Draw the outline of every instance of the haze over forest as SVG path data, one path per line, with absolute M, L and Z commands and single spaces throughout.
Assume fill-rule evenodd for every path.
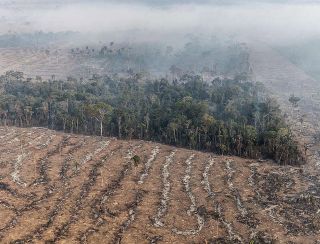
M 230 36 L 234 35 L 253 40 L 265 41 L 274 43 L 293 42 L 319 37 L 320 9 L 319 1 L 215 1 L 206 0 L 200 1 L 119 1 L 78 1 L 74 0 L 64 1 L 14 0 L 16 1 L 2 1 L 0 7 L 0 15 L 2 19 L 0 26 L 1 33 L 13 32 L 11 33 L 42 31 L 49 32 L 72 31 L 95 34 L 103 34 L 114 32 L 140 31 L 140 36 L 131 36 L 132 39 L 158 39 L 190 33 L 199 35 L 203 34 L 207 35 L 216 34 Z M 147 33 L 153 33 L 152 37 Z
M 227 244 L 320 243 L 320 0 L 54 0 L 0 0 L 0 243 L 186 243 Z
M 146 243 L 267 244 L 320 243 L 320 0 L 76 0 L 0 0 L 0 243 L 115 243 L 120 244 Z

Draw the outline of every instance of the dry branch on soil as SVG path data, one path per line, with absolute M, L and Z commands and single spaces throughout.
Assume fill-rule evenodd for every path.
M 102 141 L 104 142 L 100 142 L 100 144 L 98 148 L 93 152 L 89 153 L 84 156 L 83 157 L 80 161 L 79 164 L 80 167 L 90 161 L 98 154 L 102 151 L 109 146 L 110 142 L 111 141 Z
M 200 232 L 204 226 L 204 216 L 201 215 L 198 210 L 195 196 L 192 192 L 190 181 L 192 173 L 192 161 L 195 155 L 193 153 L 185 162 L 186 166 L 185 175 L 183 179 L 183 182 L 184 188 L 189 198 L 191 203 L 187 213 L 189 216 L 194 215 L 198 218 L 197 219 L 198 228 L 193 230 L 179 230 L 176 228 L 172 229 L 173 232 L 179 235 L 183 235 L 186 236 L 190 235 L 194 235 Z
M 152 150 L 151 155 L 147 162 L 145 163 L 145 167 L 143 173 L 142 173 L 138 182 L 138 184 L 142 184 L 144 181 L 144 179 L 148 176 L 150 169 L 152 166 L 152 164 L 156 158 L 156 157 L 159 153 L 160 151 L 158 146 L 157 146 Z
M 234 188 L 233 179 L 235 171 L 232 167 L 230 162 L 232 161 L 228 160 L 225 162 L 225 166 L 227 173 L 227 185 L 235 201 L 236 207 L 240 214 L 237 218 L 240 222 L 246 224 L 251 230 L 253 233 L 253 229 L 257 226 L 259 222 L 247 208 L 245 207 L 238 189 L 235 186 Z
M 20 177 L 20 170 L 22 166 L 23 162 L 30 154 L 25 153 L 21 153 L 23 154 L 18 155 L 16 160 L 13 163 L 13 172 L 11 173 L 12 181 L 21 186 L 26 187 L 27 185 Z
M 197 189 L 191 184 L 196 173 L 193 169 L 196 165 L 193 155 L 185 160 L 185 166 L 181 189 L 191 202 L 185 206 L 187 212 L 194 220 L 194 226 L 190 229 L 171 229 L 153 228 L 166 225 L 165 217 L 176 218 L 181 215 L 167 211 L 170 206 L 173 174 L 180 174 L 180 167 L 173 169 L 176 150 L 169 153 L 167 157 L 162 159 L 163 163 L 160 170 L 161 181 L 155 187 L 155 181 L 149 182 L 155 162 L 161 162 L 159 146 L 155 145 L 148 151 L 150 144 L 134 143 L 123 157 L 123 147 L 129 143 L 118 141 L 111 151 L 105 151 L 109 144 L 108 140 L 99 142 L 94 138 L 79 136 L 60 136 L 42 148 L 36 148 L 55 136 L 54 132 L 43 129 L 21 130 L 17 129 L 5 131 L 0 129 L 2 136 L 6 133 L 10 136 L 2 138 L 3 151 L 9 154 L 0 161 L 0 166 L 2 170 L 0 184 L 0 207 L 4 213 L 4 219 L 0 229 L 0 243 L 74 242 L 85 243 L 94 241 L 105 242 L 106 235 L 114 243 L 126 242 L 130 243 L 142 241 L 152 243 L 177 241 L 182 243 L 189 239 L 197 243 L 207 242 L 211 244 L 226 243 L 275 243 L 274 238 L 280 243 L 295 239 L 315 243 L 320 233 L 320 192 L 319 177 L 304 174 L 300 168 L 275 166 L 267 163 L 263 165 L 255 163 L 248 164 L 236 159 L 223 161 L 224 174 L 216 176 L 215 168 L 222 158 L 211 157 L 203 163 L 201 175 L 201 185 L 206 194 L 195 195 Z M 12 181 L 13 163 L 17 163 L 17 172 L 21 174 L 21 179 L 25 174 L 23 170 L 33 173 L 24 164 L 37 166 L 33 176 L 37 179 L 36 183 L 23 187 Z M 147 209 L 143 201 L 154 202 L 154 195 L 146 193 L 152 188 L 157 187 L 161 194 L 153 216 L 145 216 L 138 222 L 138 215 L 148 215 L 151 207 Z M 113 207 L 111 199 L 121 197 L 127 192 L 123 185 L 130 186 L 130 199 L 122 202 L 120 207 Z M 109 164 L 113 168 L 118 170 L 110 173 L 105 185 L 98 184 L 100 175 Z M 256 226 L 257 222 L 250 222 L 252 218 L 258 217 L 275 225 L 277 233 L 266 228 L 270 223 L 262 223 Z M 214 219 L 223 230 L 215 239 L 211 237 Z M 31 163 L 31 155 L 18 163 L 17 156 L 29 151 L 38 159 Z M 134 171 L 135 167 L 132 157 L 136 155 L 142 159 L 144 164 L 139 165 L 139 171 Z M 221 179 L 225 176 L 226 193 L 214 190 L 220 188 Z M 29 218 L 39 219 L 40 223 L 34 223 L 24 230 Z M 254 193 L 253 197 L 246 201 L 247 192 Z M 152 218 L 152 226 L 143 220 Z M 185 155 L 190 152 L 182 149 L 180 155 Z M 135 150 L 141 146 L 145 146 L 138 154 Z M 74 205 L 68 206 L 69 210 L 63 210 L 68 202 Z M 81 161 L 85 163 L 83 170 L 79 167 Z M 197 206 L 201 201 L 209 205 Z M 253 209 L 261 210 L 253 214 Z M 229 214 L 226 205 L 231 207 Z M 240 167 L 249 167 L 244 170 Z M 92 145 L 89 150 L 87 145 Z
M 167 211 L 169 198 L 169 194 L 171 189 L 171 184 L 169 179 L 170 175 L 169 168 L 173 161 L 173 159 L 176 153 L 176 150 L 173 150 L 169 156 L 166 156 L 165 164 L 164 164 L 162 172 L 162 185 L 163 183 L 162 195 L 158 209 L 157 213 L 153 218 L 153 223 L 155 227 L 160 227 L 165 225 L 162 221 L 162 219 Z

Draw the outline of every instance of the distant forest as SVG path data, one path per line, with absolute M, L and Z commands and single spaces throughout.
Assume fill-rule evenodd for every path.
M 39 126 L 61 131 L 91 135 L 112 136 L 125 139 L 139 139 L 155 141 L 172 145 L 222 154 L 253 158 L 270 158 L 281 164 L 296 164 L 302 161 L 297 145 L 290 130 L 284 122 L 277 104 L 265 95 L 261 84 L 255 84 L 245 81 L 240 78 L 230 79 L 215 78 L 211 83 L 204 82 L 200 76 L 184 75 L 178 80 L 171 82 L 165 79 L 150 80 L 142 82 L 138 74 L 128 78 L 120 78 L 107 76 L 101 77 L 94 77 L 88 81 L 74 79 L 64 80 L 52 80 L 37 82 L 32 82 L 24 77 L 23 73 L 11 71 L 0 77 L 0 117 L 2 125 L 8 125 L 24 127 Z
M 89 79 L 93 74 L 106 75 L 118 74 L 123 76 L 141 73 L 145 76 L 155 77 L 159 78 L 164 77 L 178 77 L 184 74 L 200 74 L 205 78 L 209 79 L 214 76 L 232 76 L 243 73 L 248 73 L 249 67 L 249 56 L 247 47 L 244 43 L 240 43 L 230 38 L 212 36 L 200 37 L 190 34 L 187 35 L 179 41 L 170 42 L 163 41 L 137 42 L 128 40 L 124 41 L 89 41 L 85 41 L 88 37 L 79 33 L 71 32 L 48 33 L 42 32 L 20 34 L 10 33 L 4 35 L 0 35 L 0 49 L 2 47 L 3 55 L 9 59 L 15 60 L 21 63 L 21 70 L 29 77 L 40 76 L 47 78 L 54 74 L 59 78 L 63 78 L 70 75 L 78 79 L 82 78 Z M 58 59 L 61 63 L 65 62 L 65 69 L 56 68 Z M 12 68 L 4 71 L 15 69 L 14 62 L 9 64 Z M 78 44 L 74 44 L 74 40 L 80 40 Z M 43 73 L 44 69 L 48 73 Z M 17 55 L 19 52 L 22 56 Z

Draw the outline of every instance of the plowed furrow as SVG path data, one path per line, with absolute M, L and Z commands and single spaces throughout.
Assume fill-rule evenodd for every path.
M 156 214 L 153 218 L 154 226 L 159 227 L 164 226 L 162 219 L 166 213 L 168 208 L 169 196 L 171 188 L 170 177 L 170 173 L 169 168 L 172 163 L 173 163 L 174 157 L 176 153 L 176 150 L 173 150 L 170 155 L 166 157 L 166 160 L 162 170 L 162 193 L 160 203 L 158 207 L 158 210 Z
M 54 182 L 53 184 L 49 185 L 46 186 L 45 191 L 41 196 L 36 199 L 34 199 L 29 203 L 17 210 L 17 215 L 13 218 L 10 221 L 6 227 L 7 228 L 0 230 L 3 232 L 10 230 L 8 229 L 14 229 L 18 224 L 22 225 L 21 224 L 22 219 L 27 212 L 34 210 L 38 208 L 39 208 L 40 204 L 48 204 L 49 199 L 50 200 L 54 201 L 55 200 L 51 198 L 56 194 L 54 193 L 60 193 L 56 191 L 59 189 L 59 183 L 61 188 L 64 185 L 65 181 L 63 180 L 60 182 Z M 83 144 L 81 143 L 72 147 L 67 151 L 71 153 L 75 150 L 79 148 L 80 147 L 78 146 Z M 53 156 L 56 152 L 61 150 L 53 149 L 47 155 Z M 58 145 L 56 148 L 61 148 L 61 144 L 66 140 L 62 140 Z M 37 214 L 41 215 L 46 214 L 45 210 L 44 212 L 37 212 Z M 26 239 L 30 239 L 31 238 L 27 237 L 31 235 L 26 235 Z M 42 205 L 42 209 L 44 209 L 44 205 Z M 23 221 L 27 221 L 26 217 Z M 49 208 L 49 206 L 46 207 Z M 34 222 L 33 225 L 35 224 Z
M 189 198 L 190 202 L 190 206 L 188 210 L 187 209 L 187 214 L 190 216 L 194 215 L 196 217 L 197 221 L 197 227 L 196 229 L 184 230 L 180 230 L 176 228 L 171 229 L 175 234 L 187 236 L 190 235 L 194 235 L 200 232 L 204 226 L 204 217 L 197 211 L 198 209 L 197 202 L 195 196 L 192 192 L 191 184 L 192 170 L 192 159 L 193 161 L 195 155 L 193 153 L 185 162 L 186 166 L 185 175 L 182 181 L 184 186 L 185 191 Z
M 183 149 L 178 150 L 168 146 L 134 140 L 127 141 L 58 133 L 42 128 L 25 129 L 15 128 L 6 130 L 0 127 L 0 132 L 8 136 L 1 141 L 3 145 L 0 163 L 0 243 L 190 243 L 316 243 L 320 233 L 319 209 L 320 205 L 318 178 L 304 174 L 301 168 L 278 166 L 269 161 L 257 163 L 253 160 L 219 156 Z
M 49 183 L 50 179 L 47 172 L 48 171 L 49 159 L 51 157 L 56 154 L 61 153 L 62 149 L 67 146 L 68 138 L 69 140 L 70 136 L 64 136 L 61 140 L 53 149 L 49 150 L 45 156 L 41 158 L 40 159 L 37 164 L 38 175 L 39 175 L 37 179 L 31 184 L 34 186 L 38 186 L 36 185 L 42 184 L 46 185 Z
M 140 202 L 135 215 L 135 221 L 131 222 L 130 227 L 126 231 L 121 237 L 122 243 L 148 243 L 156 240 L 161 239 L 165 240 L 164 236 L 169 237 L 172 233 L 170 229 L 164 228 L 159 228 L 154 226 L 152 217 L 157 210 L 159 203 L 159 196 L 161 196 L 162 189 L 158 187 L 162 185 L 162 177 L 161 173 L 163 169 L 163 165 L 166 161 L 166 157 L 168 157 L 172 151 L 169 150 L 169 148 L 161 148 L 160 152 L 156 157 L 148 174 L 144 179 L 143 183 L 136 184 L 133 193 L 137 193 L 135 192 L 140 191 L 147 193 L 144 196 L 143 201 Z M 146 161 L 151 159 L 155 148 L 153 148 L 150 155 L 146 159 Z M 138 179 L 139 180 L 144 172 L 144 170 L 140 172 Z M 128 218 L 128 214 L 122 218 L 124 219 L 122 223 Z M 135 199 L 134 196 L 131 198 Z M 128 209 L 125 210 L 128 212 Z
M 66 189 L 68 190 L 65 190 L 63 195 L 61 198 L 57 199 L 52 210 L 51 210 L 47 216 L 47 222 L 43 224 L 38 225 L 35 230 L 19 239 L 14 240 L 13 243 L 32 243 L 34 239 L 36 239 L 41 240 L 44 232 L 51 227 L 53 223 L 59 214 L 59 213 L 64 206 L 65 200 L 69 197 L 70 193 L 70 189 Z
M 122 241 L 124 233 L 129 229 L 131 225 L 135 220 L 138 206 L 140 205 L 143 200 L 146 193 L 146 192 L 140 190 L 139 189 L 135 195 L 135 200 L 127 205 L 128 211 L 128 216 L 126 220 L 122 222 L 120 226 L 115 233 L 114 236 L 113 240 L 110 242 L 116 244 L 120 244 Z
M 78 186 L 81 181 L 80 176 L 84 174 L 84 172 L 72 171 L 70 173 L 71 165 L 76 161 L 74 153 L 76 152 L 85 144 L 86 138 L 82 138 L 84 139 L 79 142 L 73 144 L 76 144 L 68 150 L 68 155 L 63 161 L 60 168 L 59 173 L 59 181 L 61 184 L 62 195 L 56 200 L 56 204 L 54 205 L 46 218 L 46 222 L 38 226 L 31 234 L 27 235 L 28 238 L 32 237 L 41 240 L 46 233 L 50 235 L 53 231 L 54 225 L 58 219 L 64 216 L 62 211 L 65 210 L 67 204 L 70 199 L 74 194 L 75 188 L 74 184 L 71 184 L 72 179 Z M 109 141 L 106 141 L 107 145 L 109 145 Z
M 234 175 L 236 172 L 232 165 L 232 161 L 230 160 L 226 160 L 225 164 L 225 168 L 227 173 L 227 184 L 228 188 L 230 191 L 235 203 L 237 209 L 239 214 L 236 217 L 237 221 L 247 226 L 248 231 L 247 229 L 243 235 L 247 238 L 245 239 L 250 240 L 250 236 L 254 233 L 254 228 L 255 228 L 257 224 L 257 220 L 256 219 L 245 205 L 239 190 L 234 186 Z
M 17 186 L 22 187 L 26 187 L 27 185 L 26 181 L 21 177 L 20 172 L 21 169 L 31 154 L 30 152 L 30 148 L 28 148 L 29 144 L 25 142 L 24 137 L 29 134 L 25 131 L 21 131 L 23 132 L 17 134 L 15 138 L 11 140 L 6 143 L 6 146 L 2 146 L 5 150 L 4 156 L 2 160 L 5 160 L 6 162 L 10 162 L 11 166 L 12 169 L 10 174 L 12 182 L 14 182 Z M 10 158 L 10 155 L 14 155 L 14 158 Z M 33 139 L 31 136 L 27 139 Z M 31 135 L 36 136 L 38 135 L 31 134 Z
M 129 196 L 124 196 L 121 191 L 119 193 L 120 188 L 123 189 L 125 188 L 127 192 L 130 192 L 130 188 L 123 185 L 125 180 L 133 182 L 135 175 L 130 176 L 131 180 L 126 178 L 135 171 L 135 167 L 131 159 L 134 154 L 142 155 L 138 151 L 139 148 L 141 148 L 141 144 L 139 144 L 134 146 L 130 146 L 124 159 L 127 160 L 123 164 L 122 168 L 116 175 L 112 177 L 107 186 L 96 196 L 94 198 L 91 205 L 91 209 L 88 211 L 90 215 L 90 227 L 86 228 L 85 230 L 78 234 L 78 240 L 83 243 L 87 242 L 86 241 L 92 234 L 100 231 L 100 229 L 110 229 L 108 225 L 106 227 L 106 218 L 111 218 L 113 222 L 115 217 L 118 217 L 119 213 L 124 210 L 119 209 L 121 205 L 117 206 L 117 210 L 113 210 L 110 205 L 111 198 L 116 195 L 123 199 L 122 203 L 125 203 L 124 199 L 125 199 Z
M 141 184 L 143 184 L 145 179 L 147 178 L 150 170 L 152 166 L 152 165 L 156 158 L 159 153 L 159 147 L 157 146 L 152 150 L 151 155 L 150 157 L 145 164 L 143 172 L 140 176 L 138 183 Z
M 78 196 L 75 201 L 75 204 L 71 210 L 71 212 L 70 216 L 66 222 L 65 222 L 60 226 L 56 229 L 53 239 L 49 241 L 51 241 L 55 242 L 60 239 L 65 238 L 68 234 L 70 228 L 72 224 L 76 223 L 79 219 L 78 218 L 79 212 L 83 206 L 85 202 L 84 202 L 92 189 L 97 182 L 97 180 L 99 173 L 99 169 L 103 167 L 104 165 L 108 163 L 108 162 L 112 156 L 116 151 L 117 150 L 112 150 L 112 151 L 97 162 L 93 164 L 89 173 L 87 180 L 82 184 L 79 195 Z M 119 148 L 116 149 L 119 150 Z
M 19 193 L 16 189 L 10 188 L 12 187 L 8 184 L 3 182 L 0 182 L 0 192 L 9 194 L 14 199 L 20 199 L 29 200 L 35 197 L 35 195 L 33 194 L 25 194 Z M 13 199 L 12 201 L 14 201 Z
M 215 173 L 214 171 L 212 172 L 212 167 L 216 162 L 215 158 L 210 157 L 210 159 L 205 161 L 204 169 L 202 175 L 202 182 L 201 182 L 204 190 L 207 194 L 205 198 L 209 203 L 209 209 L 211 206 L 211 212 L 206 211 L 208 212 L 205 214 L 210 214 L 211 218 L 219 222 L 217 223 L 219 224 L 215 223 L 216 227 L 213 231 L 212 229 L 213 235 L 211 236 L 211 240 L 218 239 L 221 235 L 225 237 L 228 233 L 229 237 L 230 238 L 235 239 L 233 238 L 238 236 L 234 233 L 233 228 L 230 223 L 227 223 L 222 213 L 222 209 L 216 198 L 216 194 L 213 190 L 210 182 L 209 177 L 212 173 L 214 175 Z
M 46 239 L 53 239 L 56 231 L 67 222 L 68 222 L 72 215 L 74 207 L 76 204 L 75 200 L 78 199 L 81 192 L 82 187 L 81 183 L 87 181 L 93 165 L 97 160 L 101 160 L 102 156 L 106 154 L 103 152 L 99 153 L 101 154 L 91 159 L 85 167 L 80 168 L 80 161 L 84 156 L 88 154 L 88 150 L 90 151 L 92 148 L 86 144 L 87 137 L 83 137 L 80 141 L 76 141 L 72 138 L 73 144 L 72 142 L 73 147 L 69 147 L 67 154 L 63 160 L 60 165 L 60 169 L 55 170 L 56 178 L 55 176 L 55 181 L 60 183 L 55 185 L 55 191 L 60 190 L 61 194 L 60 201 L 56 201 L 58 206 L 62 200 L 64 206 L 59 212 L 57 216 L 54 220 L 50 222 L 50 228 L 44 228 L 42 231 L 42 236 Z M 110 141 L 105 141 L 106 145 L 110 145 Z M 53 207 L 51 212 L 54 213 L 56 207 Z M 87 199 L 86 198 L 82 204 L 86 204 Z M 81 149 L 86 148 L 85 152 Z M 97 146 L 93 142 L 92 145 Z M 67 197 L 63 197 L 63 195 L 67 195 Z M 47 219 L 44 223 L 48 223 Z M 120 146 L 115 148 L 120 149 Z
M 241 243 L 243 242 L 243 239 L 241 231 L 243 229 L 242 225 L 235 221 L 235 217 L 238 211 L 231 193 L 227 185 L 226 180 L 228 176 L 225 166 L 225 161 L 217 158 L 215 162 L 212 166 L 212 174 L 208 174 L 208 180 L 210 184 L 211 191 L 214 195 L 211 194 L 210 199 L 214 201 L 214 216 L 220 223 L 221 228 L 223 229 L 223 233 L 216 233 L 216 237 L 220 238 L 224 238 L 226 242 Z

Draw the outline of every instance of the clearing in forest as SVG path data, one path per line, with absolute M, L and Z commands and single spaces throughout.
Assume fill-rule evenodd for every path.
M 320 237 L 320 204 L 319 179 L 311 179 L 305 176 L 299 168 L 287 166 L 277 166 L 271 162 L 257 162 L 236 157 L 218 156 L 139 140 L 124 141 L 113 138 L 101 138 L 60 133 L 40 128 L 25 129 L 0 127 L 1 134 L 0 211 L 2 220 L 0 224 L 0 243 L 50 242 L 64 243 L 248 243 L 253 240 L 257 243 L 285 243 L 291 241 L 298 243 L 315 243 Z

